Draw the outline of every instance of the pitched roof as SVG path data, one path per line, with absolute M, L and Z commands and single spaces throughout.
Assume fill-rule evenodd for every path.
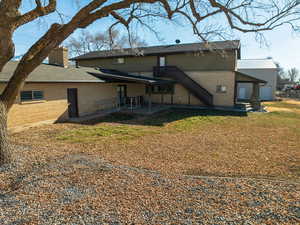
M 271 59 L 244 59 L 242 60 L 238 60 L 237 64 L 237 68 L 240 69 L 277 69 L 277 67 L 273 60 Z
M 70 59 L 73 60 L 82 60 L 87 59 L 106 58 L 118 57 L 135 56 L 140 56 L 160 54 L 171 54 L 178 53 L 195 52 L 213 50 L 231 50 L 240 48 L 240 41 L 236 40 L 232 41 L 223 41 L 213 42 L 203 43 L 205 42 L 199 43 L 179 44 L 171 45 L 167 45 L 155 46 L 136 48 L 130 48 L 115 50 L 95 51 Z
M 87 67 L 82 67 L 78 68 L 74 67 L 65 68 L 63 67 L 45 64 L 41 64 L 37 69 L 32 72 L 26 80 L 27 83 L 99 83 L 122 82 L 130 82 L 147 84 L 151 85 L 158 84 L 163 84 L 174 83 L 173 81 L 163 80 L 159 79 L 151 78 L 145 76 L 130 74 L 123 72 L 115 70 L 102 69 L 98 69 Z M 8 82 L 17 66 L 18 62 L 11 61 L 5 66 L 3 70 L 0 74 L 0 82 Z
M 267 81 L 260 79 L 254 77 L 247 74 L 243 73 L 239 71 L 235 71 L 236 75 L 237 75 L 236 77 L 236 81 L 239 82 L 245 82 L 256 83 L 260 83 L 264 84 L 268 82 Z
M 45 64 L 42 64 L 36 68 L 29 76 L 26 80 L 26 82 L 53 82 L 57 83 L 58 82 L 71 83 L 75 82 L 77 83 L 94 82 L 98 82 L 102 83 L 106 81 L 104 81 L 92 75 L 88 72 L 97 72 L 97 70 L 93 68 L 86 67 L 82 67 L 78 68 L 74 67 L 65 68 L 63 67 Z M 7 82 L 11 77 L 19 62 L 10 61 L 5 67 L 1 73 L 0 71 L 0 82 Z

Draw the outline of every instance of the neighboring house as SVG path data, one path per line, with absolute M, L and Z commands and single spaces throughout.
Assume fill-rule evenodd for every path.
M 256 78 L 267 81 L 267 83 L 260 87 L 260 100 L 275 100 L 276 96 L 277 81 L 278 69 L 276 65 L 272 59 L 243 59 L 238 61 L 237 67 L 238 71 Z M 252 83 L 240 83 L 238 86 L 238 99 L 243 100 L 250 99 L 252 94 Z
M 49 55 L 49 64 L 41 64 L 27 79 L 24 87 L 8 115 L 8 124 L 9 128 L 39 123 L 43 121 L 62 121 L 75 117 L 79 117 L 104 111 L 108 112 L 121 109 L 130 105 L 132 110 L 136 107 L 144 107 L 152 113 L 157 105 L 195 106 L 226 107 L 231 110 L 236 104 L 237 87 L 240 82 L 252 82 L 254 92 L 251 100 L 254 107 L 259 108 L 258 96 L 259 92 L 259 84 L 264 81 L 236 71 L 237 61 L 240 56 L 240 41 L 225 41 L 223 42 L 184 44 L 139 48 L 139 50 L 131 49 L 93 52 L 71 59 L 76 62 L 76 66 L 69 66 L 67 49 L 63 48 L 56 49 Z M 9 62 L 0 74 L 1 87 L 2 91 L 17 65 L 17 62 Z
M 296 82 L 293 82 L 289 80 L 291 79 L 287 78 L 282 79 L 282 78 L 278 76 L 277 81 L 277 90 L 281 91 L 294 86 L 295 84 L 296 86 Z

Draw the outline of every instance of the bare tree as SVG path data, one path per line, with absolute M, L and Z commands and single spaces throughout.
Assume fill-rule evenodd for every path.
M 120 31 L 112 28 L 102 33 L 101 32 L 93 34 L 87 31 L 82 30 L 80 34 L 76 37 L 71 36 L 67 42 L 67 46 L 69 49 L 72 55 L 76 56 L 84 54 L 88 52 L 94 51 L 107 50 L 119 49 L 133 47 L 138 47 L 147 46 L 146 42 L 142 40 L 136 35 L 131 34 L 130 36 L 132 40 L 130 43 L 129 39 L 129 35 L 122 35 Z
M 179 0 L 119 0 L 115 1 L 99 0 L 89 0 L 81 1 L 77 0 L 78 6 L 78 11 L 63 23 L 61 22 L 53 23 L 45 34 L 35 43 L 31 47 L 21 59 L 0 97 L 0 158 L 2 164 L 8 161 L 9 149 L 7 134 L 7 113 L 12 106 L 26 79 L 31 72 L 38 67 L 49 54 L 51 50 L 57 47 L 65 40 L 76 30 L 81 28 L 85 28 L 97 20 L 107 18 L 111 18 L 111 27 L 122 25 L 127 29 L 130 35 L 130 28 L 144 27 L 150 30 L 154 30 L 155 21 L 166 19 L 173 21 L 186 21 L 190 24 L 193 31 L 203 41 L 217 37 L 224 37 L 225 33 L 234 30 L 246 33 L 255 33 L 260 35 L 262 31 L 268 31 L 284 24 L 290 25 L 292 29 L 298 30 L 299 12 L 300 0 Z M 0 0 L 0 73 L 10 59 L 14 58 L 15 52 L 15 46 L 13 40 L 13 35 L 17 28 L 57 11 L 57 3 L 63 2 L 59 0 L 34 0 L 33 8 L 26 12 L 21 11 L 23 0 Z
M 277 62 L 275 62 L 277 69 L 278 78 L 282 80 L 283 79 L 286 77 L 286 73 L 283 67 Z
M 287 72 L 288 77 L 291 82 L 296 82 L 297 78 L 299 74 L 299 70 L 296 68 L 290 68 L 292 69 L 288 70 L 288 74 Z

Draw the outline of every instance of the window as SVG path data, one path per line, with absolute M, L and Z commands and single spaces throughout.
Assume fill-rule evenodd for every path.
M 115 58 L 114 60 L 114 64 L 124 64 L 125 63 L 125 59 L 123 58 Z
M 42 91 L 21 91 L 21 101 L 27 101 L 42 100 L 44 99 L 44 95 Z
M 166 57 L 164 56 L 160 56 L 159 59 L 159 66 L 162 67 L 166 66 Z
M 217 85 L 216 90 L 217 93 L 226 93 L 227 91 L 227 87 L 223 85 Z
M 152 93 L 155 94 L 170 94 L 174 93 L 174 86 L 172 85 L 156 85 L 152 86 Z M 149 87 L 146 87 L 146 93 L 149 93 Z

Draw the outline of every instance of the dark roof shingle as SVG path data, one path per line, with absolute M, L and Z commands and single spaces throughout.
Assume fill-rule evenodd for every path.
M 231 50 L 240 48 L 240 41 L 235 40 L 233 41 L 223 41 L 204 43 L 205 42 L 199 43 L 182 44 L 170 45 L 152 46 L 148 47 L 134 48 L 129 48 L 117 50 L 94 51 L 71 59 L 72 60 L 82 60 L 86 59 L 105 58 L 119 57 L 134 56 L 141 56 L 157 54 L 172 54 L 177 53 L 194 52 L 212 50 Z
M 81 68 L 72 67 L 66 68 L 47 64 L 43 64 L 39 66 L 32 72 L 26 80 L 27 83 L 108 83 L 117 81 L 122 82 L 131 82 L 149 84 L 153 85 L 156 84 L 164 84 L 173 83 L 173 81 L 163 80 L 148 77 L 139 75 L 130 74 L 123 72 L 115 70 L 102 69 L 98 69 L 86 67 L 79 67 Z M 3 71 L 0 74 L 0 82 L 4 83 L 8 82 L 17 66 L 19 62 L 15 62 L 11 61 L 5 66 Z
M 68 83 L 79 82 L 101 82 L 99 83 L 106 82 L 96 77 L 91 75 L 90 72 L 100 72 L 94 68 L 84 67 L 77 68 L 73 66 L 66 68 L 58 66 L 45 64 L 42 64 L 36 68 L 29 76 L 26 80 L 26 82 L 63 82 Z M 11 77 L 19 62 L 12 61 L 7 63 L 2 72 L 0 72 L 0 82 L 7 82 Z

